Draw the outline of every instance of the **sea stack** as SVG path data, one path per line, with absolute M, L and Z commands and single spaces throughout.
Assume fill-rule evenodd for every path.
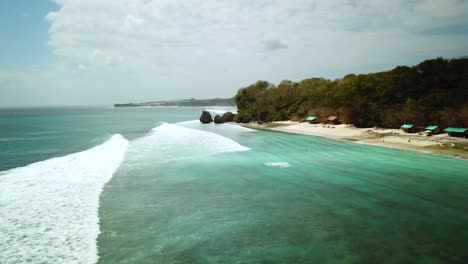
M 209 124 L 209 123 L 213 122 L 212 116 L 211 115 L 208 111 L 204 110 L 203 110 L 201 115 L 199 119 L 201 123 L 205 124 Z

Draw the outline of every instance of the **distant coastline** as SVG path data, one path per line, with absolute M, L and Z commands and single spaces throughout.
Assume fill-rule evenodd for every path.
M 190 99 L 177 100 L 157 101 L 150 102 L 134 103 L 124 103 L 114 104 L 114 107 L 141 107 L 164 106 L 236 106 L 234 98 L 225 98 L 203 99 L 198 99 L 192 98 Z

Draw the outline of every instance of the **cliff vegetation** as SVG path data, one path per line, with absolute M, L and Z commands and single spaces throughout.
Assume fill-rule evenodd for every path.
M 247 87 L 240 89 L 235 97 L 235 101 L 238 108 L 237 122 L 244 122 L 257 121 L 266 122 L 286 120 L 301 120 L 310 115 L 315 116 L 322 120 L 331 115 L 338 115 L 343 122 L 353 124 L 358 127 L 371 127 L 376 126 L 394 128 L 399 127 L 404 123 L 410 123 L 423 126 L 432 124 L 444 127 L 449 126 L 468 127 L 468 58 L 449 59 L 439 58 L 425 61 L 413 67 L 399 66 L 389 71 L 365 74 L 349 74 L 340 79 L 332 80 L 321 78 L 311 78 L 297 82 L 286 80 L 277 85 L 264 81 L 259 81 Z

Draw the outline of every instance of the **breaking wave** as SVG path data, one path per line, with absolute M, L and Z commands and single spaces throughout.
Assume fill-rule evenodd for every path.
M 206 108 L 205 110 L 209 112 L 213 115 L 221 115 L 227 112 L 231 112 L 235 114 L 237 114 L 237 108 L 233 107 L 219 107 L 215 108 Z
M 120 135 L 114 135 L 107 141 L 100 145 L 85 151 L 31 164 L 27 166 L 0 172 L 0 263 L 96 263 L 98 259 L 96 240 L 99 234 L 99 198 L 104 186 L 118 169 L 142 168 L 146 165 L 155 165 L 170 161 L 216 154 L 250 150 L 233 140 L 215 133 L 174 124 L 163 123 L 154 129 L 147 135 L 130 142 Z M 185 125 L 196 125 L 189 122 Z M 125 158 L 125 163 L 121 166 Z
M 131 142 L 127 158 L 128 163 L 135 165 L 143 165 L 150 160 L 154 162 L 162 163 L 174 160 L 229 152 L 246 151 L 250 149 L 230 139 L 215 133 L 184 127 L 174 124 L 164 123 L 153 129 L 151 133 L 145 137 L 137 139 Z
M 128 145 L 128 141 L 120 135 L 114 135 L 107 141 L 100 145 L 85 151 L 39 162 L 23 167 L 0 172 L 0 263 L 95 263 L 97 259 L 97 251 L 96 240 L 99 233 L 99 224 L 98 211 L 100 194 L 104 186 L 111 178 L 123 161 Z
M 212 130 L 218 132 L 235 132 L 233 133 L 240 132 L 253 132 L 256 130 L 248 128 L 247 128 L 237 124 L 228 123 L 218 124 L 220 125 L 212 123 L 208 124 L 203 124 L 197 119 L 198 120 L 193 120 L 180 122 L 175 124 L 177 125 L 188 128 L 207 131 L 208 130 Z

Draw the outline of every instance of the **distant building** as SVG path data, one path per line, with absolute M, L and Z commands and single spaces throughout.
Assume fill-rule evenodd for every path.
M 335 125 L 340 123 L 339 118 L 336 116 L 329 116 L 327 120 L 328 125 L 329 124 L 333 124 Z
M 434 134 L 438 134 L 442 131 L 441 130 L 439 126 L 430 125 L 432 126 L 428 126 L 425 128 L 425 132 L 427 136 L 436 135 Z
M 449 127 L 443 130 L 443 131 L 448 133 L 450 135 L 448 136 L 457 137 L 463 137 L 467 138 L 468 136 L 468 128 L 459 128 Z
M 306 119 L 306 121 L 310 123 L 311 124 L 316 123 L 317 122 L 317 118 L 313 116 L 308 116 Z
M 407 133 L 414 133 L 416 130 L 414 125 L 412 124 L 403 124 L 401 127 L 402 130 Z

